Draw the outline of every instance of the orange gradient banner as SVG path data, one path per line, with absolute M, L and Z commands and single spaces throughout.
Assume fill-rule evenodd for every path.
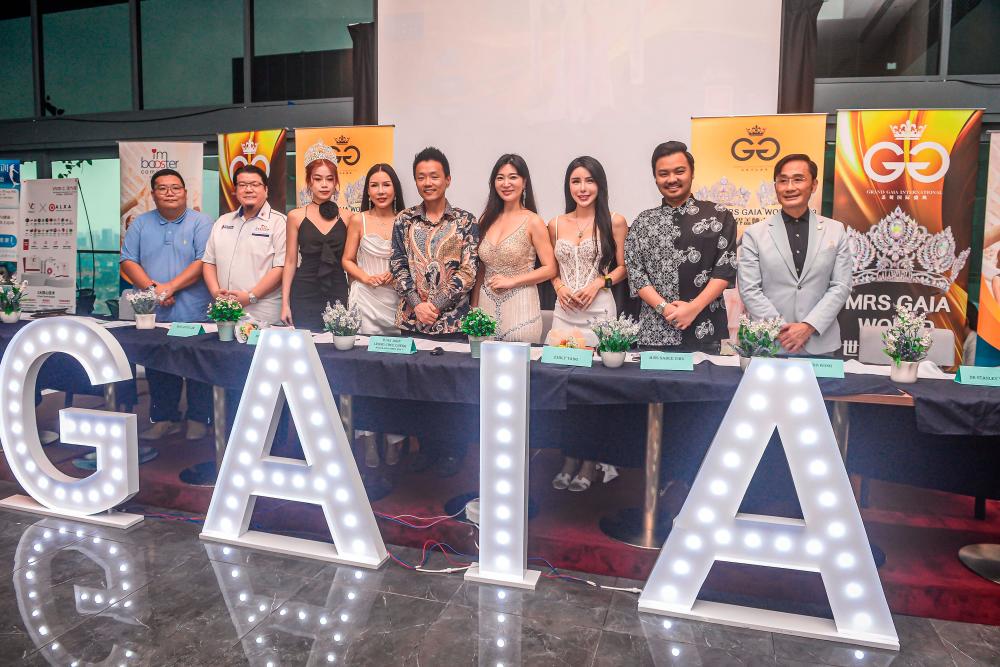
M 345 126 L 347 127 L 295 128 L 296 162 L 296 206 L 304 206 L 312 199 L 305 173 L 304 157 L 307 150 L 318 141 L 333 148 L 339 158 L 337 166 L 339 185 L 338 206 L 359 211 L 366 176 L 369 169 L 377 163 L 392 164 L 394 126 Z
M 809 155 L 818 166 L 818 181 L 823 183 L 826 113 L 692 118 L 691 150 L 696 162 L 693 190 L 694 197 L 726 205 L 737 220 L 739 235 L 748 226 L 780 211 L 773 185 L 773 169 L 778 160 L 786 155 L 797 153 Z M 810 201 L 810 208 L 819 212 L 822 200 L 822 188 L 818 187 Z
M 990 136 L 987 189 L 980 301 L 978 317 L 978 335 L 994 348 L 1000 349 L 1000 133 L 994 132 Z
M 936 327 L 954 331 L 956 359 L 960 363 L 967 329 L 968 268 L 972 234 L 972 214 L 976 185 L 978 148 L 982 110 L 936 110 L 855 110 L 838 112 L 833 217 L 848 225 L 854 260 L 854 289 L 841 318 L 845 356 L 857 356 L 860 326 L 888 326 L 896 305 L 905 305 L 926 314 Z
M 220 213 L 236 210 L 239 206 L 235 193 L 233 175 L 241 166 L 252 165 L 262 168 L 268 175 L 268 201 L 272 208 L 282 213 L 286 212 L 286 141 L 287 129 L 274 129 L 223 134 L 218 135 L 220 187 Z

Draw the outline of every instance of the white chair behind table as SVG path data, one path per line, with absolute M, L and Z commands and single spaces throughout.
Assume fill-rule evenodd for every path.
M 544 342 L 552 326 L 554 310 L 541 310 L 542 326 L 542 334 L 540 340 Z
M 862 363 L 878 365 L 889 365 L 893 360 L 883 352 L 882 333 L 889 327 L 871 326 L 862 326 L 859 335 L 859 359 Z M 927 359 L 942 367 L 954 366 L 955 361 L 954 333 L 950 330 L 936 328 L 932 330 L 931 343 Z

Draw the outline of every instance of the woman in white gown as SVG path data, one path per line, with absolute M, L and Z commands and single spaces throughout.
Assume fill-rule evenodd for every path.
M 392 277 L 389 267 L 392 229 L 396 214 L 404 209 L 402 190 L 397 174 L 389 164 L 376 164 L 367 172 L 360 210 L 349 218 L 347 239 L 341 263 L 351 280 L 348 300 L 350 307 L 358 306 L 362 321 L 359 333 L 365 335 L 396 336 L 400 333 L 394 323 L 399 297 L 392 284 Z M 377 467 L 380 461 L 375 433 L 357 429 L 356 436 L 364 443 L 365 463 L 370 467 Z M 396 464 L 405 435 L 386 434 L 386 464 Z
M 563 338 L 583 336 L 584 346 L 595 347 L 598 340 L 588 324 L 599 318 L 618 316 L 610 287 L 626 279 L 624 252 L 627 223 L 623 216 L 611 212 L 609 207 L 607 179 L 603 167 L 594 157 L 582 156 L 573 160 L 567 168 L 564 186 L 566 213 L 553 219 L 548 226 L 558 266 L 558 274 L 552 281 L 557 297 L 551 330 L 546 343 L 559 344 Z M 596 475 L 597 462 L 604 443 L 594 442 L 593 433 L 580 433 L 563 444 L 564 465 L 552 482 L 554 488 L 580 492 L 588 489 Z M 617 474 L 613 467 L 603 464 L 606 482 Z

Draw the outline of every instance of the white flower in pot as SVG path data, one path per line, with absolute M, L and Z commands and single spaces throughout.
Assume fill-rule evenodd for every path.
M 884 351 L 893 361 L 890 371 L 890 377 L 893 381 L 901 383 L 912 383 L 917 382 L 919 362 L 926 358 L 931 342 L 931 332 L 924 314 L 917 314 L 904 306 L 898 305 L 891 325 L 882 335 Z
M 357 305 L 347 308 L 338 300 L 332 307 L 328 302 L 322 314 L 324 330 L 332 334 L 335 348 L 342 351 L 353 349 L 356 339 L 357 332 L 361 325 L 361 316 Z
M 637 343 L 640 331 L 640 324 L 627 315 L 623 314 L 617 318 L 600 318 L 590 323 L 591 328 L 598 340 L 597 350 L 605 367 L 610 368 L 617 368 L 623 365 L 627 351 Z
M 739 327 L 737 333 L 737 341 L 733 348 L 739 356 L 741 369 L 745 370 L 752 357 L 775 357 L 780 350 L 780 344 L 777 339 L 782 327 L 785 323 L 781 317 L 752 321 L 745 315 L 741 315 L 739 322 Z
M 153 286 L 143 290 L 129 290 L 124 293 L 125 298 L 129 301 L 135 314 L 136 326 L 137 329 L 151 329 L 155 328 L 155 309 L 159 305 L 160 300 Z

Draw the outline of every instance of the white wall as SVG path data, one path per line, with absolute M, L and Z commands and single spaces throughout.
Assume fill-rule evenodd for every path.
M 395 156 L 408 204 L 417 202 L 411 176 L 412 156 L 422 147 L 433 144 L 447 153 L 453 170 L 449 201 L 479 214 L 486 200 L 490 168 L 502 152 L 520 152 L 529 164 L 540 211 L 546 219 L 563 210 L 562 183 L 567 162 L 585 153 L 600 159 L 608 174 L 612 209 L 629 217 L 659 202 L 648 161 L 655 144 L 670 139 L 689 140 L 691 116 L 772 113 L 776 110 L 781 0 L 507 0 L 501 4 L 485 0 L 380 0 L 378 8 L 378 99 L 380 123 L 395 124 Z

